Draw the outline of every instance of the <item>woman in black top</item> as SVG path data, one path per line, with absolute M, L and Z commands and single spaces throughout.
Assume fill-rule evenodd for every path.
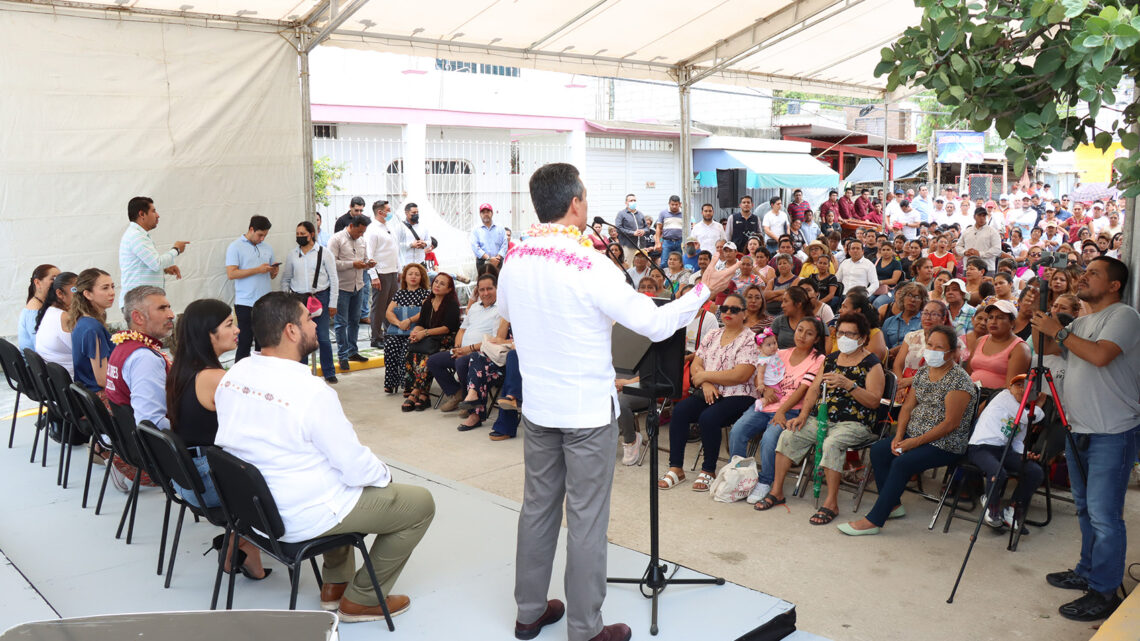
M 204 487 L 202 498 L 207 508 L 218 507 L 220 502 L 209 472 L 205 448 L 214 444 L 218 423 L 214 394 L 225 372 L 218 357 L 229 351 L 236 350 L 239 331 L 229 305 L 216 299 L 202 299 L 190 303 L 176 326 L 176 340 L 172 363 L 166 382 L 167 406 L 172 432 L 177 433 L 189 450 Z M 241 538 L 238 542 L 240 570 L 245 576 L 258 580 L 265 578 L 272 570 L 263 569 L 259 549 Z M 198 504 L 193 490 L 174 486 L 187 502 Z M 215 537 L 215 548 L 220 548 L 222 536 Z M 227 552 L 227 567 L 231 555 Z
M 426 365 L 429 353 L 422 353 L 422 346 L 429 346 L 432 353 L 451 348 L 460 325 L 460 307 L 452 277 L 443 271 L 435 276 L 431 286 L 432 296 L 423 303 L 416 325 L 408 339 L 409 344 L 405 370 L 405 388 L 409 390 L 408 400 L 400 407 L 404 411 L 423 411 L 429 406 L 429 393 L 432 379 Z

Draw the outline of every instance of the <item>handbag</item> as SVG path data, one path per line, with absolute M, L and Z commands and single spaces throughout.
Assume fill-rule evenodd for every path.
M 412 316 L 420 312 L 421 307 L 416 306 L 398 305 L 393 308 L 393 314 L 400 320 L 406 320 Z M 399 325 L 389 323 L 385 330 L 386 335 L 399 336 L 409 336 L 411 332 L 410 328 L 406 330 L 400 329 Z
M 500 367 L 505 367 L 507 355 L 511 349 L 508 345 L 502 344 L 497 344 L 490 342 L 491 336 L 487 334 L 484 334 L 481 344 L 480 350 L 488 359 L 492 363 Z
M 410 342 L 406 352 L 414 354 L 432 355 L 440 351 L 442 344 L 441 338 L 436 336 L 426 336 L 417 342 Z
M 754 457 L 745 458 L 735 454 L 727 465 L 721 468 L 709 489 L 710 494 L 715 501 L 728 503 L 738 501 L 747 497 L 758 482 L 758 472 Z

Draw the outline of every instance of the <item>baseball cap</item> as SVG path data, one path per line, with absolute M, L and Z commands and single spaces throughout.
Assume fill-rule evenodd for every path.
M 1050 204 L 1051 205 L 1046 205 L 1045 210 L 1046 211 L 1048 212 L 1055 211 L 1055 208 Z
M 494 209 L 492 205 L 488 203 L 484 203 L 479 206 L 479 211 L 489 210 L 494 211 Z
M 722 247 L 722 249 L 738 250 L 737 249 L 737 247 L 734 242 L 730 241 L 725 243 Z
M 1099 201 L 1092 203 L 1092 208 L 1104 208 L 1104 204 Z
M 949 286 L 953 284 L 957 285 L 962 293 L 966 293 L 967 291 L 966 285 L 963 280 L 956 278 L 947 281 L 944 285 L 944 289 Z
M 893 193 L 897 195 L 903 195 L 905 192 L 901 189 L 896 188 Z
M 985 307 L 985 312 L 989 313 L 991 309 L 995 309 L 1009 315 L 1016 316 L 1017 314 L 1017 307 L 1013 302 L 1005 300 L 999 300 Z
M 1017 383 L 1021 382 L 1027 379 L 1027 374 L 1020 374 L 1013 377 L 1010 381 L 1010 386 Z
M 985 207 L 988 208 L 996 208 L 997 204 L 994 201 L 990 200 L 985 203 Z

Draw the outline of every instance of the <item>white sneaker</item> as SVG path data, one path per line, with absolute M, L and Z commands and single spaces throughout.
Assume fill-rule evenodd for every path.
M 635 441 L 632 443 L 622 443 L 623 451 L 622 464 L 626 466 L 631 466 L 635 464 L 638 458 L 643 439 L 641 432 L 635 432 Z
M 769 492 L 771 488 L 771 484 L 761 483 L 757 483 L 746 499 L 747 504 L 755 504 L 762 500 Z
M 1011 528 L 1013 527 L 1015 512 L 1014 508 L 1012 505 L 1005 508 L 1002 513 L 1002 521 L 1006 526 Z
M 116 489 L 123 493 L 128 493 L 130 490 L 130 483 L 127 479 L 114 465 L 110 465 L 109 473 L 110 475 L 110 480 Z

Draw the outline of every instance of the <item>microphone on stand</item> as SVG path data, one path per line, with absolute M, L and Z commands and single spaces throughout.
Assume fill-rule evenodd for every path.
M 596 216 L 593 220 L 593 224 L 599 224 L 613 228 L 618 232 L 619 236 L 624 238 L 633 244 L 637 253 L 644 255 L 647 259 L 651 267 L 660 272 L 669 286 L 670 294 L 670 300 L 675 300 L 676 294 L 673 282 L 659 264 L 652 260 L 646 252 L 640 248 L 640 244 L 635 237 L 630 236 L 627 232 L 616 226 L 606 221 L 601 216 Z

